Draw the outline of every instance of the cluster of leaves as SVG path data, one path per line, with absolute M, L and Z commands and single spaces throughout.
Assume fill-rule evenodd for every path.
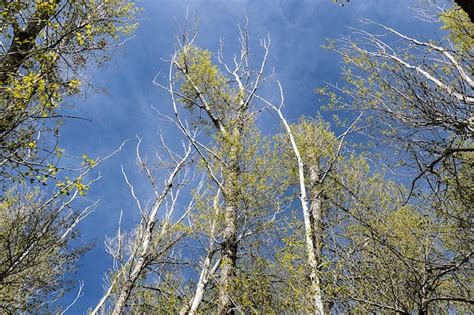
M 206 125 L 213 124 L 217 121 L 221 121 L 226 123 L 231 123 L 233 118 L 231 114 L 237 110 L 236 103 L 237 91 L 228 84 L 228 79 L 220 72 L 218 67 L 212 61 L 212 54 L 208 50 L 204 50 L 192 45 L 186 45 L 176 58 L 176 63 L 183 67 L 183 71 L 176 73 L 176 80 L 183 80 L 183 84 L 180 87 L 182 94 L 181 100 L 187 109 L 195 113 L 196 118 L 194 124 Z M 208 109 L 213 117 L 209 122 L 205 113 Z M 211 105 L 213 108 L 206 108 L 207 104 Z
M 2 181 L 33 177 L 38 173 L 46 173 L 45 165 L 54 163 L 59 158 L 57 144 L 50 136 L 57 138 L 65 115 L 61 113 L 60 106 L 69 96 L 77 94 L 82 90 L 81 86 L 88 83 L 83 74 L 85 69 L 95 63 L 100 65 L 109 58 L 108 48 L 119 43 L 122 37 L 132 31 L 137 25 L 131 22 L 138 10 L 131 2 L 121 0 L 99 1 L 9 1 L 1 3 L 0 26 L 0 40 L 8 45 L 0 54 L 0 115 L 0 149 L 1 165 L 0 174 Z
M 461 53 L 471 53 L 474 46 L 474 39 L 472 34 L 474 33 L 474 23 L 471 22 L 468 15 L 465 11 L 455 5 L 454 7 L 444 12 L 440 15 L 440 19 L 443 24 L 442 29 L 448 31 L 448 35 L 449 39 L 456 47 Z

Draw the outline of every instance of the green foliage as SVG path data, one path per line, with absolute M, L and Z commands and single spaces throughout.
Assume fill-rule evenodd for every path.
M 301 225 L 301 214 L 297 210 L 295 214 L 290 214 L 287 223 L 283 226 L 279 237 L 282 243 L 275 253 L 274 270 L 275 276 L 278 281 L 278 289 L 272 293 L 280 299 L 278 306 L 281 312 L 298 313 L 302 313 L 315 310 L 311 306 L 309 273 L 307 265 L 307 256 L 304 236 L 304 232 Z
M 349 309 L 356 312 L 408 312 L 421 311 L 446 312 L 449 305 L 459 311 L 466 310 L 466 303 L 448 303 L 443 299 L 464 300 L 471 294 L 466 285 L 469 281 L 469 271 L 465 260 L 470 254 L 472 248 L 461 235 L 452 218 L 447 220 L 437 215 L 436 208 L 432 195 L 427 194 L 423 200 L 415 201 L 405 204 L 403 187 L 385 179 L 383 173 L 369 175 L 367 167 L 352 158 L 353 162 L 347 163 L 348 169 L 337 172 L 340 179 L 336 184 L 336 194 L 328 198 L 337 210 L 330 212 L 329 223 L 335 233 L 328 236 L 328 266 L 324 274 L 326 299 L 332 302 L 334 307 L 340 310 Z
M 457 49 L 463 53 L 470 53 L 472 54 L 474 46 L 474 23 L 472 23 L 467 13 L 458 6 L 454 6 L 454 7 L 447 10 L 440 15 L 440 19 L 443 24 L 441 29 L 448 31 L 448 36 L 450 41 L 455 45 Z
M 465 273 L 465 266 L 456 271 L 456 277 L 452 272 L 442 273 L 438 272 L 451 264 L 450 251 L 440 240 L 438 234 L 442 239 L 456 230 L 409 206 L 405 206 L 391 211 L 379 210 L 375 213 L 367 213 L 363 224 L 355 224 L 349 227 L 352 242 L 357 245 L 357 252 L 352 256 L 357 258 L 351 262 L 345 261 L 343 269 L 350 269 L 356 281 L 350 281 L 343 287 L 351 298 L 361 301 L 360 306 L 367 311 L 396 309 L 409 311 L 424 309 L 437 309 L 446 311 L 446 304 L 438 304 L 435 297 L 445 297 L 469 295 L 468 291 L 459 290 L 458 284 L 469 281 Z M 433 299 L 428 306 L 429 299 Z
M 472 73 L 472 24 L 467 15 L 455 7 L 439 16 L 453 46 L 448 42 L 422 41 L 409 38 L 379 24 L 366 22 L 382 28 L 383 36 L 358 30 L 352 36 L 329 42 L 328 48 L 340 54 L 345 64 L 342 73 L 347 85 L 334 89 L 327 87 L 316 91 L 327 96 L 329 109 L 344 112 L 365 112 L 363 120 L 368 127 L 367 134 L 374 139 L 379 151 L 389 151 L 383 158 L 405 172 L 412 175 L 408 193 L 405 188 L 385 179 L 389 173 L 379 171 L 370 176 L 369 162 L 355 156 L 346 156 L 348 160 L 335 167 L 331 182 L 335 193 L 326 195 L 337 211 L 328 211 L 333 233 L 331 238 L 328 269 L 325 278 L 325 293 L 335 309 L 364 313 L 392 312 L 411 313 L 428 313 L 463 312 L 469 310 L 472 289 L 469 283 L 472 275 L 468 267 L 472 254 L 471 235 L 472 183 L 472 134 L 470 102 L 464 99 L 471 96 L 463 87 L 469 84 L 462 73 Z M 407 181 L 394 172 L 393 179 Z M 387 166 L 388 171 L 396 170 L 393 166 Z
M 432 191 L 434 200 L 446 200 L 449 191 L 457 190 L 458 196 L 465 196 L 471 181 L 459 181 L 458 170 L 465 172 L 472 167 L 472 159 L 466 158 L 473 150 L 472 133 L 472 114 L 470 94 L 464 87 L 470 84 L 463 73 L 472 74 L 472 24 L 466 14 L 458 12 L 459 8 L 455 7 L 443 13 L 440 17 L 444 24 L 443 28 L 449 31 L 450 42 L 422 41 L 410 38 L 377 25 L 389 33 L 383 40 L 369 33 L 358 33 L 329 43 L 328 48 L 337 51 L 344 59 L 343 77 L 348 84 L 337 90 L 326 88 L 317 90 L 328 97 L 329 104 L 328 108 L 345 111 L 366 111 L 363 120 L 369 127 L 366 134 L 375 139 L 376 148 L 381 152 L 388 150 L 391 154 L 384 154 L 384 160 L 402 170 L 413 174 L 412 190 L 410 196 L 417 193 L 417 185 L 427 185 Z M 436 211 L 451 213 L 458 207 L 452 204 L 438 207 Z M 381 49 L 383 43 L 394 50 Z M 466 204 L 472 203 L 468 198 L 462 202 Z M 398 154 L 392 154 L 394 148 Z
M 219 70 L 217 66 L 212 63 L 212 55 L 208 50 L 204 50 L 192 45 L 186 45 L 178 54 L 176 61 L 183 70 L 177 73 L 177 79 L 184 80 L 180 88 L 183 95 L 181 100 L 185 107 L 193 112 L 200 111 L 195 124 L 207 125 L 210 123 L 204 111 L 209 110 L 216 119 L 226 123 L 231 123 L 232 119 L 236 117 L 231 114 L 237 109 L 236 92 L 229 84 L 228 80 Z M 206 103 L 210 108 L 206 109 Z M 196 93 L 197 89 L 201 93 Z
M 67 232 L 72 226 L 79 214 L 64 208 L 60 199 L 47 202 L 38 190 L 30 190 L 23 187 L 18 187 L 7 192 L 0 204 L 0 309 L 6 313 L 26 312 L 30 313 L 47 312 L 49 305 L 44 302 L 53 300 L 63 295 L 71 284 L 67 279 L 66 275 L 76 269 L 75 262 L 80 257 L 88 247 L 71 247 L 70 242 L 78 238 L 77 231 Z
M 61 104 L 71 96 L 82 92 L 84 83 L 81 73 L 94 63 L 100 65 L 109 58 L 107 48 L 118 43 L 123 35 L 129 34 L 136 26 L 133 20 L 138 11 L 134 4 L 125 0 L 91 1 L 38 1 L 3 1 L 1 5 L 0 24 L 0 40 L 8 44 L 0 55 L 0 87 L 2 91 L 0 98 L 0 156 L 2 160 L 0 172 L 1 179 L 15 180 L 25 178 L 33 178 L 39 173 L 44 173 L 46 164 L 54 164 L 58 157 L 57 144 L 50 136 L 57 139 L 62 122 Z

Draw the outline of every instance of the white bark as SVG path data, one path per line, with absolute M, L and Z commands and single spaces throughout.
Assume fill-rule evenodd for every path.
M 281 95 L 281 102 L 279 107 L 276 106 L 261 98 L 259 98 L 276 111 L 279 117 L 282 122 L 291 144 L 291 146 L 297 161 L 299 185 L 300 191 L 300 201 L 302 209 L 304 221 L 307 258 L 308 265 L 310 269 L 310 274 L 312 297 L 312 302 L 315 310 L 315 314 L 320 315 L 325 315 L 322 293 L 321 282 L 318 272 L 317 250 L 314 237 L 316 233 L 323 233 L 319 230 L 316 230 L 312 223 L 311 204 L 307 194 L 304 168 L 305 166 L 291 128 L 288 123 L 281 110 L 284 100 L 282 89 L 280 84 L 279 84 Z
M 474 104 L 474 97 L 465 93 L 458 92 L 450 83 L 443 82 L 442 78 L 436 76 L 423 68 L 422 65 L 414 65 L 403 59 L 386 43 L 373 34 L 363 30 L 357 30 L 357 32 L 363 35 L 378 51 L 370 51 L 355 45 L 351 48 L 358 50 L 359 52 L 366 53 L 372 56 L 389 59 L 395 62 L 404 68 L 415 71 L 427 80 L 432 83 L 437 87 L 445 91 L 452 97 L 467 104 Z M 423 46 L 427 48 L 438 52 L 444 56 L 457 71 L 462 79 L 471 90 L 474 88 L 474 81 L 469 75 L 468 70 L 463 68 L 462 66 L 450 52 L 444 48 L 431 43 L 419 41 L 415 39 L 402 34 L 384 25 L 373 22 L 369 20 L 362 20 L 368 23 L 373 24 L 383 28 L 406 41 L 418 46 Z
M 196 288 L 195 293 L 191 301 L 190 305 L 191 306 L 187 305 L 180 311 L 180 315 L 188 314 L 193 315 L 197 312 L 202 302 L 204 296 L 205 290 L 210 278 L 214 275 L 218 268 L 220 263 L 220 259 L 217 260 L 211 268 L 211 264 L 213 256 L 213 252 L 209 252 L 204 261 L 203 266 Z
M 313 294 L 313 301 L 315 310 L 315 314 L 321 315 L 325 315 L 322 295 L 321 282 L 318 273 L 318 263 L 316 253 L 316 245 L 314 242 L 313 233 L 321 233 L 321 231 L 314 231 L 311 221 L 310 203 L 308 199 L 305 182 L 304 164 L 297 145 L 294 136 L 288 123 L 281 111 L 281 109 L 275 107 L 288 135 L 294 153 L 297 160 L 300 192 L 300 200 L 304 219 L 306 246 L 308 258 L 308 264 L 310 268 L 310 276 Z
M 172 185 L 174 180 L 185 165 L 189 162 L 189 158 L 191 154 L 191 144 L 189 144 L 185 150 L 184 155 L 178 160 L 165 181 L 162 191 L 157 196 L 148 214 L 142 213 L 143 217 L 138 231 L 136 249 L 122 266 L 114 279 L 109 286 L 105 294 L 91 313 L 91 315 L 96 315 L 105 305 L 105 303 L 115 289 L 117 297 L 112 313 L 115 315 L 121 314 L 137 280 L 150 262 L 151 255 L 159 255 L 165 252 L 174 245 L 174 241 L 165 245 L 163 249 L 158 253 L 153 253 L 154 247 L 152 246 L 153 240 L 157 233 L 154 229 L 158 219 L 158 214 L 167 197 L 171 193 Z M 167 213 L 159 235 L 163 235 L 169 230 L 171 213 Z M 125 278 L 120 287 L 117 287 L 117 280 L 121 277 Z M 142 160 L 137 152 L 137 158 L 140 162 Z M 187 212 L 177 221 L 179 222 L 183 219 Z M 174 201 L 170 212 L 173 211 Z M 147 165 L 141 165 L 143 168 Z M 147 171 L 147 175 L 151 173 Z
M 211 223 L 209 240 L 210 244 L 206 257 L 204 260 L 200 275 L 195 291 L 194 295 L 188 304 L 186 304 L 180 312 L 180 315 L 188 314 L 192 315 L 196 313 L 203 299 L 206 287 L 211 277 L 213 277 L 218 268 L 220 264 L 220 258 L 216 260 L 211 268 L 212 261 L 215 254 L 217 252 L 216 247 L 215 235 L 216 231 L 216 222 L 219 215 L 220 209 L 219 201 L 220 189 L 218 189 L 213 201 L 214 214 L 214 218 Z

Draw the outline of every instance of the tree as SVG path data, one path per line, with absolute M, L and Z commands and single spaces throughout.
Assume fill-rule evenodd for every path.
M 0 38 L 2 45 L 0 57 L 0 181 L 2 186 L 1 203 L 2 220 L 0 225 L 1 241 L 0 289 L 2 297 L 1 306 L 7 312 L 42 312 L 69 288 L 70 283 L 64 278 L 75 269 L 75 262 L 88 247 L 76 248 L 70 244 L 79 237 L 76 225 L 96 207 L 95 202 L 81 211 L 76 210 L 79 197 L 84 196 L 93 180 L 88 179 L 90 170 L 107 158 L 94 160 L 84 155 L 82 163 L 73 167 L 71 179 L 60 172 L 59 160 L 64 151 L 58 147 L 59 130 L 63 119 L 69 117 L 61 112 L 61 105 L 71 96 L 81 93 L 80 83 L 88 83 L 83 73 L 91 63 L 101 64 L 107 60 L 110 48 L 119 43 L 121 36 L 133 30 L 136 26 L 131 22 L 138 10 L 132 3 L 125 1 L 1 1 Z M 36 182 L 46 185 L 53 183 L 43 194 L 37 189 L 27 188 L 26 184 Z
M 81 84 L 88 83 L 82 72 L 93 62 L 99 64 L 107 60 L 108 54 L 107 49 L 119 43 L 121 35 L 130 32 L 136 26 L 131 22 L 138 9 L 131 3 L 124 0 L 102 1 L 39 1 L 1 1 L 0 38 L 3 43 L 9 43 L 0 53 L 0 115 L 0 175 L 3 180 L 16 180 L 24 178 L 34 181 L 36 175 L 53 175 L 48 172 L 48 164 L 54 165 L 61 152 L 57 145 L 57 138 L 62 120 L 68 116 L 61 113 L 60 106 L 68 97 L 79 93 Z
M 264 39 L 261 43 L 264 50 L 264 55 L 259 70 L 253 71 L 249 66 L 249 50 L 246 29 L 242 29 L 240 38 L 241 48 L 240 57 L 234 59 L 235 64 L 232 68 L 224 62 L 222 51 L 218 53 L 218 59 L 225 72 L 221 72 L 217 66 L 211 62 L 211 52 L 197 48 L 194 44 L 194 34 L 185 34 L 179 44 L 179 49 L 172 57 L 168 86 L 159 85 L 170 93 L 173 101 L 176 123 L 188 138 L 193 134 L 182 120 L 178 111 L 179 104 L 189 110 L 193 117 L 193 126 L 203 128 L 212 138 L 208 146 L 195 139 L 191 141 L 199 155 L 211 181 L 223 199 L 221 218 L 222 227 L 220 245 L 219 279 L 218 284 L 219 293 L 218 314 L 233 313 L 238 306 L 239 295 L 237 289 L 238 255 L 248 237 L 257 234 L 258 227 L 262 226 L 262 218 L 268 216 L 272 202 L 267 203 L 278 190 L 271 189 L 267 183 L 272 181 L 272 174 L 268 174 L 260 167 L 264 165 L 258 155 L 259 149 L 255 144 L 259 137 L 254 126 L 254 120 L 258 110 L 253 103 L 257 90 L 263 81 L 264 69 L 268 52 L 268 41 Z M 263 199 L 256 198 L 258 190 Z M 197 111 L 205 115 L 197 117 Z
M 430 187 L 437 198 L 441 200 L 440 193 L 446 190 L 447 184 L 461 183 L 457 180 L 450 180 L 458 177 L 457 171 L 461 169 L 472 169 L 472 138 L 474 130 L 472 111 L 474 104 L 473 88 L 474 82 L 471 77 L 472 61 L 472 50 L 461 44 L 461 37 L 453 33 L 451 38 L 459 42 L 453 46 L 459 48 L 454 51 L 441 43 L 425 42 L 406 36 L 386 26 L 365 20 L 363 22 L 380 28 L 396 39 L 407 45 L 403 48 L 395 49 L 387 36 L 384 40 L 364 30 L 354 30 L 355 38 L 346 37 L 333 43 L 329 46 L 342 55 L 347 65 L 344 71 L 344 77 L 350 85 L 338 90 L 341 95 L 331 94 L 331 105 L 345 110 L 360 109 L 368 110 L 367 120 L 378 133 L 373 135 L 386 139 L 388 144 L 404 152 L 398 162 L 403 167 L 409 166 L 419 171 L 414 177 L 410 194 L 421 179 Z M 461 185 L 472 188 L 472 183 L 468 181 Z M 352 100 L 348 103 L 344 97 Z
M 326 149 L 304 140 L 310 140 L 314 135 L 316 125 L 302 121 L 301 125 L 296 127 L 300 127 L 298 135 L 301 135 L 299 145 L 293 132 L 280 110 L 283 105 L 283 97 L 280 107 L 272 106 L 277 112 L 284 126 L 286 132 L 290 140 L 292 150 L 297 161 L 298 179 L 300 190 L 300 200 L 304 219 L 306 248 L 310 281 L 311 285 L 310 303 L 312 310 L 317 314 L 324 315 L 325 311 L 323 303 L 323 291 L 321 285 L 320 269 L 322 261 L 322 241 L 323 237 L 322 224 L 323 217 L 322 200 L 318 185 L 322 183 L 320 176 L 321 164 L 319 160 L 321 149 Z M 304 161 L 299 149 L 304 148 L 310 153 L 305 156 L 308 160 Z M 310 196 L 308 196 L 306 188 L 308 184 L 310 188 Z M 318 138 L 323 139 L 320 134 L 317 134 Z
M 366 111 L 364 118 L 371 131 L 367 135 L 386 145 L 378 148 L 398 151 L 397 161 L 386 155 L 391 170 L 395 172 L 394 166 L 408 172 L 412 183 L 407 191 L 376 180 L 362 180 L 372 186 L 354 192 L 354 186 L 345 184 L 349 197 L 354 200 L 353 207 L 362 212 L 354 213 L 349 206 L 337 205 L 355 220 L 347 219 L 346 241 L 333 242 L 350 246 L 341 245 L 340 253 L 347 253 L 347 258 L 343 258 L 335 279 L 346 278 L 339 283 L 342 292 L 349 290 L 346 307 L 362 306 L 366 312 L 387 310 L 404 313 L 446 312 L 451 309 L 461 311 L 473 305 L 467 279 L 471 276 L 468 266 L 472 256 L 470 233 L 473 183 L 470 177 L 473 168 L 472 151 L 473 123 L 472 109 L 474 105 L 472 71 L 472 47 L 469 36 L 463 35 L 471 26 L 466 16 L 453 17 L 456 11 L 447 11 L 441 17 L 450 33 L 448 37 L 452 42 L 421 41 L 398 32 L 390 27 L 366 20 L 361 22 L 383 30 L 384 36 L 353 28 L 353 35 L 330 43 L 329 47 L 341 54 L 346 65 L 343 72 L 347 85 L 341 88 L 334 87 L 335 93 L 325 89 L 319 91 L 330 96 L 330 106 L 344 110 Z M 386 189 L 376 197 L 361 192 L 380 191 L 382 186 Z M 344 301 L 342 293 L 339 300 Z
M 49 305 L 70 288 L 71 284 L 67 279 L 67 275 L 76 270 L 76 261 L 88 248 L 88 246 L 71 246 L 72 241 L 77 240 L 79 236 L 76 225 L 94 210 L 98 203 L 93 203 L 81 211 L 73 211 L 73 202 L 81 193 L 76 187 L 66 195 L 59 192 L 47 199 L 38 189 L 29 189 L 25 187 L 19 187 L 8 191 L 0 204 L 0 257 L 0 307 L 5 313 L 26 312 L 43 312 L 49 309 Z
M 185 32 L 169 62 L 169 71 L 166 84 L 153 81 L 169 94 L 173 113 L 169 116 L 158 114 L 179 129 L 185 139 L 182 154 L 174 153 L 161 136 L 163 153 L 152 164 L 141 154 L 139 138 L 136 150 L 137 164 L 148 186 L 148 199 L 139 198 L 134 185 L 122 167 L 122 173 L 136 206 L 138 221 L 131 231 L 124 231 L 121 212 L 117 234 L 107 239 L 106 248 L 114 263 L 106 274 L 104 294 L 90 313 L 216 313 L 220 314 L 247 313 L 386 313 L 419 314 L 472 311 L 472 213 L 474 190 L 472 127 L 472 44 L 467 16 L 448 11 L 441 16 L 449 32 L 447 42 L 420 41 L 368 20 L 363 22 L 382 29 L 384 37 L 362 30 L 329 45 L 344 57 L 346 86 L 321 89 L 322 93 L 330 96 L 329 107 L 357 113 L 354 120 L 341 120 L 346 129 L 338 136 L 322 118 L 303 117 L 290 124 L 283 114 L 284 99 L 283 90 L 278 81 L 280 100 L 276 102 L 259 94 L 262 84 L 268 81 L 265 71 L 270 39 L 261 40 L 262 58 L 256 71 L 251 66 L 249 40 L 246 28 L 240 30 L 240 53 L 234 56 L 232 66 L 224 61 L 223 45 L 216 56 L 196 45 L 196 34 Z M 32 157 L 23 158 L 20 170 L 34 162 L 36 170 L 19 174 L 47 184 L 52 173 L 56 184 L 49 198 L 21 186 L 6 193 L 0 207 L 0 306 L 7 312 L 48 312 L 47 304 L 68 288 L 64 274 L 74 269 L 75 262 L 85 248 L 69 247 L 76 236 L 76 224 L 91 211 L 95 203 L 81 212 L 73 211 L 73 201 L 85 193 L 91 182 L 89 171 L 104 159 L 93 160 L 85 156 L 78 175 L 71 179 L 55 176 L 58 166 L 50 164 L 47 171 Z M 265 110 L 277 115 L 282 129 L 275 135 L 263 136 L 256 123 Z M 378 143 L 363 152 L 347 138 L 354 132 L 361 132 Z M 379 164 L 373 156 L 388 148 L 399 150 L 387 158 L 391 163 Z M 396 155 L 398 169 L 410 172 L 408 188 L 388 158 Z M 8 84 L 28 69 L 28 61 L 6 76 Z M 33 92 L 32 104 L 36 104 L 46 88 Z
M 264 100 L 267 105 L 277 112 L 289 140 L 292 154 L 284 157 L 282 162 L 289 164 L 288 169 L 297 168 L 296 175 L 299 188 L 299 196 L 304 220 L 307 261 L 311 286 L 310 310 L 318 314 L 325 314 L 325 308 L 323 302 L 323 290 L 321 280 L 321 268 L 323 264 L 323 240 L 325 236 L 325 232 L 323 228 L 324 210 L 325 187 L 336 162 L 340 162 L 340 155 L 344 139 L 358 121 L 362 114 L 355 121 L 340 137 L 339 145 L 335 146 L 337 141 L 327 124 L 322 121 L 314 122 L 302 118 L 298 124 L 290 126 L 282 112 L 284 101 L 283 92 L 280 84 L 278 83 L 280 89 L 281 101 L 278 106 Z M 295 159 L 296 165 L 292 165 L 290 161 Z
M 448 222 L 440 220 L 433 213 L 434 209 L 432 204 L 405 204 L 399 188 L 395 183 L 386 181 L 379 175 L 370 176 L 362 174 L 367 179 L 357 184 L 347 182 L 341 193 L 348 194 L 346 205 L 341 203 L 342 197 L 331 201 L 347 214 L 334 239 L 334 252 L 338 253 L 333 268 L 334 297 L 337 307 L 366 312 L 382 312 L 386 311 L 407 314 L 416 313 L 423 314 L 453 311 L 461 312 L 469 310 L 472 306 L 472 291 L 469 287 L 469 280 L 471 273 L 469 262 L 472 256 L 472 245 L 467 245 L 458 235 L 459 229 Z
M 198 280 L 195 286 L 194 291 L 189 299 L 183 303 L 183 305 L 179 311 L 181 315 L 189 314 L 191 315 L 196 314 L 202 303 L 208 286 L 215 276 L 220 265 L 221 259 L 217 258 L 219 249 L 217 239 L 219 238 L 218 231 L 218 225 L 221 220 L 221 210 L 223 205 L 220 200 L 221 193 L 219 188 L 210 199 L 204 194 L 199 198 L 198 207 L 205 210 L 199 211 L 195 219 L 190 215 L 193 224 L 190 224 L 192 234 L 205 249 L 204 259 L 198 259 L 200 272 Z
M 167 85 L 154 81 L 171 95 L 173 117 L 163 116 L 179 128 L 199 158 L 194 170 L 204 174 L 206 189 L 193 191 L 193 211 L 185 211 L 187 226 L 178 226 L 187 232 L 182 239 L 171 232 L 160 238 L 149 222 L 160 222 L 155 211 L 140 211 L 146 214 L 127 243 L 120 230 L 109 249 L 118 265 L 109 277 L 108 289 L 93 313 L 110 304 L 117 314 L 123 311 L 142 311 L 150 307 L 156 311 L 189 314 L 201 312 L 233 313 L 237 311 L 262 313 L 309 312 L 319 314 L 334 312 L 394 312 L 406 314 L 416 313 L 470 311 L 473 303 L 469 279 L 473 277 L 469 265 L 473 255 L 470 231 L 472 196 L 472 117 L 471 53 L 462 36 L 461 28 L 451 37 L 457 50 L 448 49 L 438 43 L 418 41 L 383 25 L 375 24 L 407 45 L 401 53 L 380 37 L 361 30 L 354 30 L 363 39 L 345 38 L 330 47 L 342 54 L 349 66 L 344 71 L 349 86 L 329 94 L 333 106 L 357 111 L 359 115 L 338 138 L 323 120 L 301 119 L 297 124 L 289 124 L 282 113 L 284 101 L 280 86 L 281 103 L 277 106 L 256 93 L 263 81 L 269 41 L 262 41 L 263 59 L 258 70 L 250 70 L 247 29 L 241 30 L 241 53 L 236 56 L 232 67 L 224 62 L 222 47 L 216 56 L 220 66 L 214 64 L 211 52 L 196 47 L 194 34 L 185 33 L 171 58 Z M 364 121 L 372 127 L 370 136 L 400 150 L 403 163 L 418 170 L 409 189 L 389 179 L 384 166 L 372 162 L 370 153 L 357 154 L 345 146 L 346 136 L 355 131 L 358 121 Z M 256 117 L 265 107 L 276 111 L 283 125 L 283 133 L 271 139 L 262 138 L 255 123 Z M 163 195 L 170 194 L 170 205 L 177 204 L 168 179 L 161 194 L 156 194 L 155 206 Z M 156 238 L 157 247 L 146 247 L 147 241 Z M 296 195 L 299 201 L 297 214 L 288 210 L 296 205 Z M 173 246 L 179 238 L 181 250 Z M 173 225 L 165 219 L 161 226 Z M 285 211 L 280 209 L 284 198 Z
M 180 193 L 188 180 L 185 170 L 192 158 L 192 149 L 190 144 L 184 147 L 184 153 L 180 155 L 169 151 L 169 162 L 160 166 L 169 169 L 169 174 L 165 175 L 157 174 L 157 169 L 149 165 L 146 160 L 141 157 L 139 147 L 141 140 L 140 138 L 137 147 L 137 163 L 149 182 L 155 196 L 151 203 L 143 203 L 136 197 L 134 187 L 129 181 L 122 167 L 122 171 L 125 180 L 136 203 L 141 216 L 141 221 L 127 237 L 121 232 L 120 222 L 117 235 L 109 240 L 107 247 L 109 254 L 114 258 L 114 267 L 109 278 L 106 291 L 96 306 L 90 314 L 97 314 L 111 304 L 112 314 L 120 314 L 128 308 L 127 301 L 133 300 L 135 292 L 140 290 L 139 283 L 146 283 L 148 275 L 153 272 L 161 272 L 154 270 L 154 265 L 164 264 L 159 262 L 167 257 L 176 245 L 186 234 L 186 229 L 181 223 L 194 206 L 193 200 L 178 214 L 178 219 L 173 219 L 178 210 Z M 163 183 L 160 187 L 158 181 L 163 176 Z M 163 142 L 163 148 L 168 148 Z
M 109 155 L 95 160 L 85 157 L 83 162 L 77 167 L 74 177 L 58 177 L 55 187 L 42 193 L 38 187 L 34 188 L 26 186 L 14 186 L 5 192 L 5 196 L 0 202 L 0 290 L 1 294 L 0 307 L 7 312 L 38 312 L 51 311 L 47 309 L 72 286 L 67 277 L 77 268 L 75 264 L 81 255 L 91 247 L 74 245 L 75 241 L 79 240 L 79 232 L 76 226 L 89 215 L 97 207 L 97 202 L 80 200 L 94 182 L 100 179 L 100 175 L 92 177 L 92 170 L 122 149 L 123 144 Z

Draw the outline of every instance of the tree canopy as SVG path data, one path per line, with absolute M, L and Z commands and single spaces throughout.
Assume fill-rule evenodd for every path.
M 406 314 L 469 313 L 474 311 L 472 261 L 473 257 L 472 210 L 474 203 L 474 123 L 473 34 L 472 11 L 469 2 L 459 1 L 448 10 L 423 2 L 417 23 L 434 22 L 439 31 L 424 39 L 370 19 L 360 19 L 360 28 L 348 27 L 339 38 L 329 39 L 324 49 L 343 64 L 332 63 L 341 80 L 314 87 L 324 106 L 298 116 L 285 96 L 285 86 L 278 76 L 278 58 L 273 58 L 271 35 L 254 42 L 246 14 L 235 38 L 221 40 L 217 51 L 201 43 L 197 26 L 188 13 L 162 70 L 151 82 L 167 100 L 153 107 L 157 119 L 149 118 L 161 132 L 151 135 L 153 146 L 139 135 L 110 150 L 96 135 L 97 157 L 90 158 L 78 136 L 70 140 L 83 157 L 78 159 L 61 147 L 62 124 L 80 116 L 70 104 L 94 90 L 90 74 L 112 59 L 112 48 L 134 43 L 126 41 L 135 29 L 139 7 L 127 0 L 73 1 L 14 1 L 1 2 L 0 107 L 0 182 L 0 310 L 5 313 L 66 313 L 75 307 L 91 314 L 165 313 L 186 314 L 282 314 L 395 313 Z M 103 288 L 89 288 L 75 273 L 95 258 L 94 266 L 110 265 L 102 271 Z M 107 253 L 109 260 L 85 254 L 93 245 L 82 235 L 97 229 L 106 241 L 97 250 Z M 128 193 L 100 174 L 115 159 L 120 162 L 118 172 Z M 119 212 L 106 211 L 102 222 L 94 222 L 94 212 L 120 204 Z M 116 112 L 129 120 L 139 109 L 126 106 Z M 93 302 L 81 303 L 85 289 L 100 293 Z M 95 200 L 101 193 L 108 198 Z

